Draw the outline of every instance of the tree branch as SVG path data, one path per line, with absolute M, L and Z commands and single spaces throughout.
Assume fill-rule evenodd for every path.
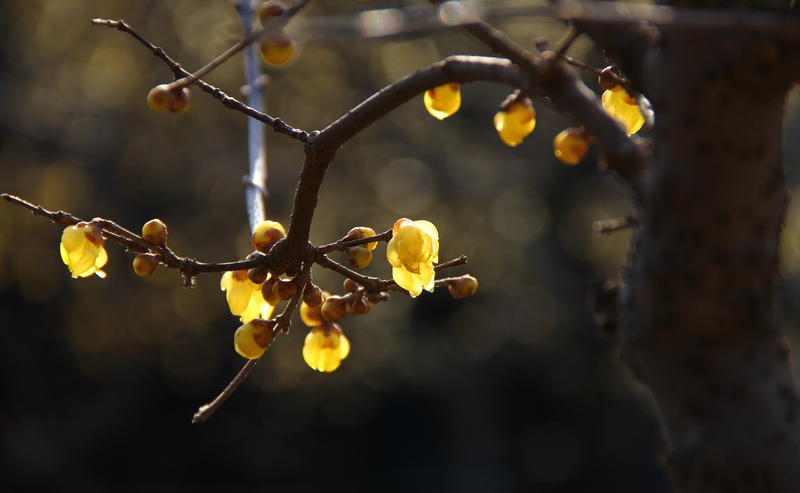
M 305 143 L 308 137 L 307 132 L 288 125 L 279 118 L 274 118 L 247 105 L 228 95 L 219 89 L 197 78 L 193 83 L 202 90 L 221 102 L 226 107 L 240 112 L 267 125 L 275 131 Z M 169 57 L 163 49 L 154 45 L 122 20 L 98 19 L 93 19 L 91 24 L 106 26 L 128 34 L 132 36 L 150 50 L 152 54 L 163 61 L 173 73 L 176 79 L 190 77 L 190 73 L 182 69 L 180 65 Z

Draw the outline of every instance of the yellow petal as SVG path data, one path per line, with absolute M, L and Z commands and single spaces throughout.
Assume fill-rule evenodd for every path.
M 350 350 L 350 344 L 348 338 L 342 334 L 340 335 L 339 350 L 339 355 L 340 361 L 346 359 L 349 354 Z
M 430 292 L 434 292 L 435 282 L 435 272 L 431 263 L 421 264 L 420 268 L 419 281 L 422 288 Z
M 223 274 L 220 283 L 221 290 L 225 291 L 230 288 L 233 279 L 231 271 L 228 271 Z
M 414 225 L 420 228 L 423 232 L 427 234 L 433 238 L 438 239 L 439 234 L 437 228 L 431 222 L 424 220 L 417 220 L 419 221 L 414 221 Z
M 254 290 L 244 282 L 233 282 L 226 292 L 226 297 L 230 310 L 233 315 L 241 315 L 248 307 Z
M 421 282 L 419 281 L 419 277 L 405 269 L 401 268 L 393 267 L 392 275 L 395 282 L 401 287 L 409 292 L 412 298 L 420 295 L 423 288 Z

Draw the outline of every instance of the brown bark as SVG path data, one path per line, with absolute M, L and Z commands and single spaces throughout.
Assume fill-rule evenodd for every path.
M 781 157 L 783 105 L 795 71 L 797 43 L 765 28 L 746 30 L 736 26 L 705 29 L 677 24 L 660 26 L 660 40 L 633 65 L 638 83 L 655 108 L 655 155 L 642 192 L 641 217 L 625 295 L 626 313 L 621 332 L 623 358 L 656 398 L 672 449 L 668 462 L 679 492 L 800 492 L 800 431 L 798 395 L 790 370 L 789 353 L 783 334 L 780 310 L 782 281 L 779 270 L 779 245 L 787 198 Z

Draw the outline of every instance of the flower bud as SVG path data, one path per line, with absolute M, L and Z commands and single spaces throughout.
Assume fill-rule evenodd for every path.
M 155 272 L 159 262 L 156 256 L 149 254 L 140 254 L 133 261 L 133 267 L 136 274 L 143 277 L 151 275 Z
M 282 301 L 280 297 L 274 292 L 274 288 L 276 284 L 280 281 L 280 277 L 274 276 L 266 280 L 261 286 L 262 296 L 267 303 L 272 306 L 275 306 Z
M 303 293 L 303 302 L 310 307 L 317 307 L 321 305 L 323 301 L 322 290 L 317 286 L 310 281 L 304 286 Z
M 456 83 L 449 83 L 426 91 L 424 95 L 424 104 L 428 112 L 437 119 L 442 120 L 454 114 L 460 107 L 461 101 L 460 84 Z
M 262 60 L 269 65 L 278 66 L 286 64 L 292 59 L 295 52 L 295 47 L 290 37 L 283 30 L 279 30 L 268 33 L 262 40 L 260 44 L 260 51 Z
M 450 281 L 448 286 L 451 296 L 455 299 L 461 299 L 473 295 L 476 291 L 478 287 L 478 282 L 476 278 L 469 275 L 465 275 Z
M 153 219 L 144 224 L 142 231 L 142 235 L 143 239 L 156 245 L 164 247 L 166 245 L 167 231 L 166 225 L 159 219 Z
M 248 279 L 255 284 L 259 285 L 265 282 L 267 278 L 268 274 L 268 270 L 264 268 L 258 267 L 248 269 L 247 273 Z
M 365 314 L 369 312 L 371 308 L 372 304 L 367 300 L 360 296 L 347 304 L 347 311 L 351 314 L 356 316 Z
M 190 93 L 188 88 L 175 89 L 169 84 L 162 84 L 152 88 L 147 97 L 148 106 L 155 112 L 164 112 L 181 113 L 187 111 L 190 105 Z
M 352 228 L 344 238 L 345 241 L 353 240 L 371 237 L 376 235 L 375 231 L 371 228 L 367 227 L 355 227 L 357 228 Z M 370 251 L 374 250 L 377 246 L 377 242 L 370 242 L 365 245 Z
M 372 253 L 366 246 L 356 246 L 352 247 L 346 248 L 348 262 L 352 267 L 360 269 L 368 266 L 372 259 Z
M 234 340 L 235 350 L 242 356 L 248 359 L 256 359 L 261 357 L 274 337 L 273 330 L 276 324 L 275 320 L 254 319 L 239 327 L 234 334 Z
M 580 128 L 573 127 L 564 130 L 555 137 L 553 144 L 555 156 L 563 163 L 569 165 L 576 165 L 583 159 L 587 152 L 589 147 L 589 143 L 585 135 L 585 131 Z
M 536 122 L 536 113 L 530 100 L 526 98 L 522 98 L 513 102 L 504 109 L 497 113 L 494 118 L 494 125 L 502 141 L 509 146 L 514 147 L 518 145 L 534 130 Z
M 352 293 L 356 292 L 359 287 L 358 283 L 352 279 L 346 278 L 343 283 L 343 287 L 347 292 Z
M 253 231 L 251 243 L 254 249 L 262 253 L 267 254 L 274 245 L 286 236 L 285 230 L 281 224 L 275 221 L 268 220 L 259 223 Z
M 598 78 L 598 85 L 605 90 L 614 90 L 619 87 L 613 75 L 619 76 L 619 71 L 613 66 L 608 66 L 602 70 Z
M 337 296 L 331 296 L 324 301 L 321 307 L 321 313 L 324 318 L 329 321 L 336 321 L 344 318 L 347 314 L 347 303 L 344 298 Z
M 285 10 L 285 6 L 282 2 L 276 1 L 268 1 L 260 4 L 256 9 L 256 15 L 262 25 L 265 25 L 274 18 L 282 14 Z
M 282 300 L 288 300 L 292 298 L 297 292 L 298 288 L 297 283 L 295 279 L 281 279 L 275 283 L 272 290 L 275 295 Z
M 322 304 L 315 307 L 312 307 L 303 302 L 300 307 L 300 313 L 301 319 L 306 326 L 313 327 L 327 322 L 323 317 L 321 312 L 321 308 Z

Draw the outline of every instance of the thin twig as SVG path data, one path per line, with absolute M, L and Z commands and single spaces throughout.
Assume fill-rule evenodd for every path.
M 236 376 L 216 398 L 211 403 L 201 406 L 198 411 L 193 415 L 192 424 L 202 423 L 208 420 L 216 411 L 235 391 L 244 381 L 257 363 L 259 359 L 252 359 L 247 361 L 243 367 Z
M 216 412 L 247 378 L 250 373 L 261 357 L 248 360 L 243 367 L 230 383 L 226 387 L 213 401 L 200 407 L 193 417 L 192 422 L 193 424 L 206 422 Z M 273 337 L 267 346 L 267 351 L 275 339 L 274 336 L 281 332 L 287 333 L 292 315 L 296 309 L 302 296 L 302 289 L 299 289 L 279 316 L 275 317 L 276 324 L 273 328 Z M 310 263 L 298 276 L 298 282 L 304 285 L 310 278 Z
M 243 27 L 246 34 L 244 38 L 200 69 L 181 80 L 177 80 L 172 84 L 173 88 L 178 89 L 185 87 L 193 83 L 216 68 L 266 34 L 283 28 L 295 14 L 308 4 L 311 0 L 298 0 L 288 7 L 278 16 L 274 18 L 264 28 L 251 31 L 249 28 L 250 17 L 245 21 L 243 17 Z M 246 10 L 252 14 L 252 9 L 248 6 Z M 243 2 L 243 0 L 236 3 L 238 8 Z
M 364 245 L 370 243 L 384 241 L 389 241 L 393 235 L 392 229 L 385 232 L 368 237 L 357 239 L 353 239 L 347 240 L 343 238 L 333 243 L 320 246 L 315 249 L 316 255 L 324 255 L 334 251 L 343 251 L 349 247 Z
M 632 215 L 628 215 L 623 217 L 612 219 L 596 221 L 593 224 L 594 231 L 601 234 L 608 234 L 629 228 L 637 226 L 639 222 L 639 217 Z
M 96 218 L 91 221 L 98 225 L 104 238 L 120 245 L 133 252 L 140 253 L 150 252 L 159 255 L 159 261 L 165 266 L 179 270 L 182 275 L 191 278 L 203 273 L 222 272 L 237 270 L 244 270 L 256 267 L 269 265 L 269 256 L 259 255 L 251 259 L 230 262 L 212 263 L 201 262 L 196 260 L 178 256 L 168 249 L 148 242 L 141 237 L 120 226 L 114 222 L 103 218 Z M 4 200 L 27 209 L 34 215 L 45 217 L 55 223 L 66 225 L 74 225 L 80 222 L 90 222 L 63 211 L 51 211 L 13 195 L 2 193 L 0 197 Z
M 238 111 L 271 127 L 275 132 L 283 134 L 305 143 L 308 139 L 308 133 L 303 130 L 295 128 L 285 123 L 279 118 L 274 118 L 247 105 L 228 95 L 216 87 L 198 79 L 193 82 L 203 91 L 210 94 L 228 108 Z M 160 59 L 170 68 L 176 79 L 188 77 L 190 73 L 186 71 L 176 62 L 170 58 L 162 48 L 157 47 L 128 25 L 123 20 L 93 19 L 91 24 L 106 26 L 128 34 L 132 36 L 150 50 L 152 54 Z

